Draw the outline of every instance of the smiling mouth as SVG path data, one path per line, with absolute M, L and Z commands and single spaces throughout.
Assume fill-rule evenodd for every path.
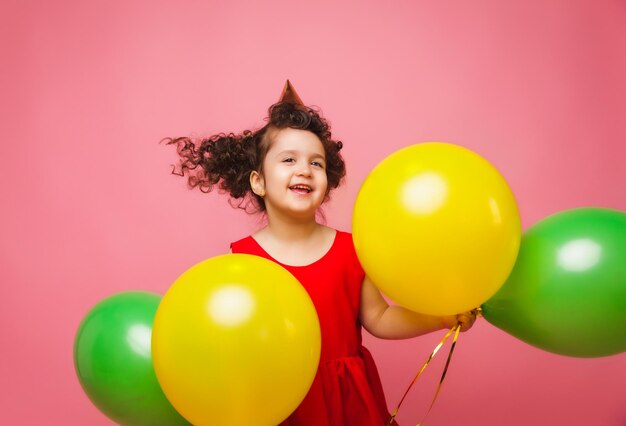
M 294 186 L 290 186 L 289 189 L 298 193 L 308 193 L 312 192 L 312 188 L 306 185 L 292 185 Z

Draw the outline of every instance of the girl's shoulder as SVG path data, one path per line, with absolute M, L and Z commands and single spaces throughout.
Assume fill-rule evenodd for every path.
M 234 242 L 231 242 L 230 247 L 232 253 L 249 253 L 251 254 L 258 251 L 258 245 L 251 235 L 247 236 Z
M 352 234 L 351 232 L 344 231 L 337 229 L 336 230 L 336 238 L 346 242 L 348 242 L 352 243 L 353 239 Z
M 346 257 L 353 259 L 358 262 L 356 252 L 354 246 L 352 235 L 351 233 L 337 229 L 329 228 L 333 231 L 334 240 L 332 245 L 332 249 L 328 252 L 335 256 Z
M 352 233 L 339 230 L 336 230 L 335 252 L 334 250 L 335 257 L 338 257 L 342 259 L 341 263 L 351 271 L 352 276 L 357 277 L 356 281 L 360 283 L 362 280 L 365 274 L 355 249 Z
M 342 251 L 353 249 L 352 233 L 344 231 L 335 228 L 324 226 L 327 237 L 328 240 L 332 242 L 331 247 L 338 247 L 342 249 Z

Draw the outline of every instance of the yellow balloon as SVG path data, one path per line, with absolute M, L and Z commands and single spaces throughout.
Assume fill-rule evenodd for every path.
M 435 315 L 448 315 L 468 311 L 479 306 L 493 295 L 501 287 L 513 268 L 520 244 L 521 227 L 518 209 L 512 192 L 499 172 L 483 158 L 469 150 L 452 144 L 432 142 L 410 146 L 394 153 L 381 162 L 367 177 L 357 197 L 353 217 L 353 236 L 358 256 L 367 274 L 382 291 L 398 303 L 414 311 Z
M 318 317 L 309 296 L 293 275 L 279 265 L 260 257 L 244 254 L 230 254 L 209 259 L 194 266 L 177 279 L 161 301 L 154 320 L 152 339 L 152 353 L 154 368 L 159 382 L 168 399 L 180 414 L 195 425 L 275 426 L 287 417 L 303 400 L 313 381 L 319 362 L 321 340 Z

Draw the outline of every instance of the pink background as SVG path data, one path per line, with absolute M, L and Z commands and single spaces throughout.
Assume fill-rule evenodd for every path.
M 349 178 L 326 209 L 329 225 L 348 231 L 357 190 L 370 169 L 390 153 L 412 143 L 434 140 L 458 143 L 484 156 L 502 172 L 516 194 L 525 229 L 553 212 L 587 205 L 626 210 L 626 4 L 623 0 L 502 2 L 497 0 L 455 1 L 187 1 L 40 2 L 7 0 L 0 5 L 2 59 L 1 94 L 3 151 L 0 183 L 2 198 L 0 251 L 2 296 L 0 300 L 0 420 L 3 424 L 38 425 L 111 425 L 82 392 L 72 366 L 73 337 L 80 321 L 94 303 L 117 292 L 142 289 L 164 293 L 177 276 L 194 263 L 227 251 L 229 242 L 250 233 L 258 220 L 230 208 L 224 196 L 187 191 L 184 181 L 169 174 L 175 158 L 172 148 L 157 145 L 162 136 L 196 135 L 261 126 L 267 106 L 277 99 L 285 79 L 290 78 L 306 103 L 318 105 L 333 124 L 334 134 L 344 141 Z M 566 358 L 537 350 L 482 321 L 461 339 L 442 393 L 426 424 L 431 425 L 626 425 L 626 354 L 597 359 Z M 443 334 L 435 334 L 410 341 L 392 342 L 365 337 L 379 365 L 390 406 L 395 405 L 414 374 Z M 398 418 L 404 426 L 417 423 L 432 397 L 444 355 L 410 395 Z

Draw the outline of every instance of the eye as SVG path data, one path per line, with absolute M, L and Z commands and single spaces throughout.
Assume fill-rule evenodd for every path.
M 323 168 L 324 168 L 324 167 L 323 163 L 322 163 L 318 161 L 313 161 L 311 164 L 316 167 Z
M 295 162 L 295 159 L 290 157 L 289 158 L 285 158 L 282 162 L 289 163 Z

